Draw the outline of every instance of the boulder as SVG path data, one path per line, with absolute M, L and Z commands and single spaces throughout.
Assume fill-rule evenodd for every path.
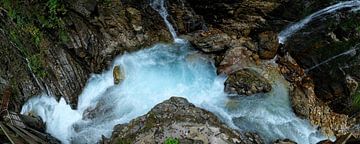
M 259 54 L 260 58 L 265 59 L 270 59 L 274 58 L 276 54 L 279 47 L 278 38 L 277 33 L 270 31 L 265 31 L 267 32 L 263 32 L 258 35 L 258 39 L 259 39 L 258 43 L 259 47 Z
M 248 49 L 247 47 L 243 46 L 239 46 L 230 49 L 226 51 L 223 58 L 218 67 L 218 72 L 221 73 L 230 74 L 238 70 L 252 67 L 258 65 L 256 64 L 260 64 L 259 56 L 255 53 Z
M 223 51 L 229 48 L 231 46 L 229 46 L 231 39 L 227 34 L 222 32 L 219 30 L 213 30 L 209 31 L 203 32 L 194 36 L 191 41 L 192 45 L 196 48 L 206 53 L 211 53 Z
M 234 72 L 235 73 L 229 75 L 228 78 L 225 83 L 225 92 L 226 92 L 232 95 L 252 95 L 258 93 L 263 93 L 271 91 L 272 88 L 270 82 L 262 76 L 256 72 L 248 69 L 244 69 Z
M 125 78 L 124 70 L 119 66 L 121 65 L 117 65 L 113 68 L 113 72 L 114 84 L 120 84 Z
M 213 114 L 203 109 L 196 107 L 183 98 L 173 97 L 155 106 L 151 111 L 144 115 L 133 120 L 126 124 L 121 124 L 114 127 L 114 131 L 110 139 L 102 141 L 105 143 L 147 143 L 151 144 L 156 143 L 164 143 L 166 139 L 177 139 L 181 143 L 245 143 L 249 144 L 254 143 L 258 144 L 263 142 L 256 134 L 250 133 L 243 134 L 231 129 L 225 125 Z

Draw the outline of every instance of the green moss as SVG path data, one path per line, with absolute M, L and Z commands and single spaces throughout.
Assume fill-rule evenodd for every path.
M 35 54 L 37 55 L 30 56 L 29 59 L 29 64 L 33 73 L 38 77 L 43 78 L 47 76 L 47 73 L 45 69 L 44 70 L 44 65 L 42 60 L 41 59 L 41 55 L 39 54 Z
M 167 138 L 164 142 L 164 144 L 179 144 L 179 140 L 176 138 L 168 137 L 170 138 Z
M 354 107 L 359 108 L 360 108 L 360 90 L 357 90 L 355 94 L 351 97 L 353 97 L 353 103 Z
M 146 121 L 145 124 L 144 128 L 141 130 L 146 131 L 152 128 L 156 125 L 156 118 L 155 114 L 150 113 L 148 116 Z
M 119 144 L 131 144 L 131 141 L 130 141 L 126 139 L 119 139 L 119 141 L 118 139 L 116 143 Z

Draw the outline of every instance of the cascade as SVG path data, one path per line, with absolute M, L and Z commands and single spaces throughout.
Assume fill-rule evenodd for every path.
M 168 29 L 171 34 L 173 39 L 174 39 L 174 42 L 180 43 L 185 42 L 182 39 L 178 38 L 176 32 L 174 28 L 168 20 L 167 18 L 169 14 L 168 13 L 166 8 L 165 7 L 165 0 L 151 0 L 150 5 L 153 9 L 157 11 L 163 19 Z
M 46 131 L 64 143 L 97 143 L 103 135 L 110 138 L 114 125 L 125 123 L 135 118 L 145 114 L 157 104 L 174 96 L 184 97 L 197 106 L 208 110 L 214 113 L 223 121 L 231 127 L 240 131 L 258 132 L 267 144 L 275 140 L 289 138 L 300 144 L 316 143 L 327 138 L 307 121 L 296 117 L 292 110 L 289 98 L 289 85 L 283 77 L 276 71 L 264 71 L 260 68 L 252 68 L 257 71 L 268 73 L 274 90 L 269 93 L 246 97 L 230 98 L 224 91 L 225 76 L 217 75 L 213 61 L 203 56 L 191 48 L 189 44 L 178 38 L 172 26 L 166 19 L 167 15 L 163 0 L 153 0 L 150 5 L 162 16 L 174 39 L 175 43 L 171 44 L 157 44 L 151 47 L 132 53 L 127 53 L 116 58 L 106 71 L 100 74 L 93 74 L 87 83 L 79 98 L 77 110 L 72 110 L 62 97 L 58 103 L 52 95 L 44 94 L 32 98 L 26 102 L 22 108 L 21 114 L 36 113 L 46 122 Z M 125 78 L 120 85 L 114 85 L 112 70 L 117 64 L 123 67 Z

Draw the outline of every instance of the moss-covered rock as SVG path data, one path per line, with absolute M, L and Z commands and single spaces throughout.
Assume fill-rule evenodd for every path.
M 253 143 L 259 144 L 263 141 L 255 134 L 249 133 L 245 134 L 232 130 L 221 122 L 215 115 L 207 111 L 197 107 L 187 101 L 185 98 L 173 97 L 157 105 L 149 112 L 145 115 L 137 118 L 131 121 L 127 124 L 122 124 L 115 126 L 113 134 L 111 138 L 107 140 L 104 140 L 104 143 L 147 143 L 151 144 L 158 143 L 162 143 L 169 138 L 176 138 L 181 143 L 234 143 L 244 143 L 248 144 Z

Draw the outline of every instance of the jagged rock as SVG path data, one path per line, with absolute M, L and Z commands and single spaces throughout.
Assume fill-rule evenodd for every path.
M 350 95 L 354 95 L 355 94 L 357 89 L 358 89 L 358 82 L 353 78 L 349 75 L 347 75 L 346 78 L 346 83 L 348 90 L 350 94 Z
M 300 31 L 294 34 L 285 44 L 285 48 L 298 63 L 313 79 L 315 84 L 315 92 L 318 98 L 330 106 L 333 111 L 340 113 L 351 115 L 360 110 L 353 107 L 354 100 L 353 99 L 354 90 L 349 89 L 347 83 L 346 83 L 348 75 L 358 81 L 360 74 L 359 62 L 360 60 L 358 40 L 360 39 L 360 31 L 356 30 L 359 25 L 360 17 L 360 13 L 354 13 L 344 10 L 313 21 L 310 23 Z
M 120 84 L 125 78 L 124 70 L 122 69 L 121 68 L 119 65 L 116 65 L 113 69 L 114 84 Z
M 263 77 L 259 74 L 254 71 L 249 70 L 247 69 L 243 69 L 245 70 L 240 70 L 228 76 L 228 78 L 225 83 L 225 92 L 226 92 L 233 95 L 250 95 L 258 93 L 263 93 L 271 91 L 272 88 L 270 83 Z
M 202 16 L 197 14 L 191 6 L 187 1 L 188 0 L 168 0 L 164 2 L 168 8 L 169 14 L 171 18 L 172 23 L 175 29 L 177 30 L 178 34 L 186 34 L 194 32 L 200 30 L 206 30 L 206 27 L 205 22 Z
M 283 139 L 285 140 L 277 140 L 272 144 L 297 144 L 297 143 L 293 141 L 288 139 Z
M 285 55 L 284 57 L 280 57 L 279 60 L 280 69 L 283 74 L 292 84 L 292 89 L 290 93 L 292 106 L 294 111 L 296 115 L 304 119 L 308 119 L 312 125 L 318 126 L 325 135 L 332 136 L 340 136 L 348 133 L 354 124 L 354 120 L 343 114 L 339 114 L 335 112 L 325 103 L 319 99 L 317 97 L 314 90 L 315 85 L 312 79 L 305 74 L 303 70 L 291 56 Z
M 229 46 L 231 39 L 228 35 L 218 30 L 214 30 L 205 32 L 202 33 L 197 35 L 193 38 L 191 42 L 194 46 L 202 51 L 207 53 L 223 51 L 229 48 L 231 46 Z
M 81 0 L 76 2 L 64 1 L 58 2 L 59 8 L 64 9 L 66 13 L 55 15 L 62 20 L 64 28 L 55 27 L 50 29 L 44 27 L 41 22 L 31 23 L 31 21 L 26 21 L 26 25 L 30 25 L 38 29 L 41 36 L 41 42 L 37 45 L 33 43 L 34 36 L 27 32 L 21 31 L 11 19 L 5 9 L 0 8 L 0 40 L 1 46 L 0 55 L 2 63 L 0 73 L 1 77 L 10 82 L 17 96 L 15 103 L 17 104 L 17 112 L 22 103 L 30 97 L 41 93 L 48 90 L 54 95 L 58 97 L 62 96 L 75 110 L 78 97 L 91 72 L 92 73 L 99 73 L 109 64 L 116 55 L 129 51 L 135 51 L 161 41 L 166 42 L 171 41 L 171 36 L 160 15 L 148 5 L 148 1 L 144 0 L 134 1 L 109 1 L 109 3 L 92 0 Z M 26 3 L 22 12 L 40 5 L 42 3 L 37 1 L 30 4 Z M 33 72 L 37 78 L 35 79 L 30 72 L 25 58 L 28 58 L 35 68 Z M 62 41 L 59 37 L 60 33 L 65 33 L 67 40 Z M 9 39 L 11 34 L 15 34 L 16 38 Z M 18 12 L 19 17 L 26 16 Z M 37 58 L 35 63 L 32 58 Z M 34 9 L 42 9 L 37 7 Z
M 277 33 L 270 31 L 265 31 L 267 32 L 263 32 L 258 35 L 259 43 L 259 54 L 260 58 L 265 59 L 270 59 L 274 58 L 276 54 L 279 47 L 278 39 L 277 34 Z
M 180 143 L 242 143 L 246 144 L 255 143 L 262 143 L 262 140 L 255 134 L 249 133 L 243 134 L 230 129 L 219 120 L 216 116 L 209 112 L 200 108 L 195 107 L 193 104 L 189 103 L 185 98 L 173 97 L 157 105 L 149 112 L 145 115 L 137 118 L 131 121 L 127 124 L 122 124 L 115 126 L 114 131 L 111 138 L 103 143 L 106 143 L 163 143 L 166 138 L 177 138 Z
M 251 67 L 255 65 L 260 63 L 259 58 L 259 56 L 255 53 L 254 53 L 243 46 L 238 46 L 240 47 L 235 47 L 228 50 L 226 52 L 223 59 L 220 63 L 218 67 L 219 74 L 220 73 L 230 74 L 238 70 Z

